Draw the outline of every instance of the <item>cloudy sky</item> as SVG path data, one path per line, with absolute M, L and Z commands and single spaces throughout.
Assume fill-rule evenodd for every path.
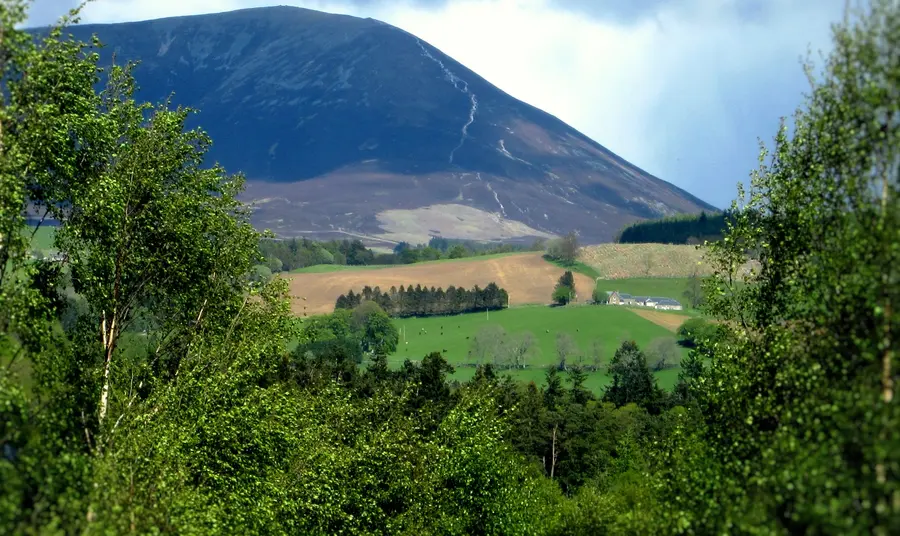
M 515 97 L 550 112 L 638 166 L 723 208 L 734 198 L 736 182 L 746 180 L 757 161 L 759 137 L 768 143 L 777 129 L 779 118 L 792 113 L 809 87 L 800 63 L 810 50 L 816 59 L 830 48 L 830 23 L 840 20 L 845 0 L 95 0 L 84 12 L 83 22 L 119 22 L 274 5 L 291 5 L 382 20 L 421 37 Z M 30 24 L 47 24 L 75 3 L 71 0 L 35 0 Z

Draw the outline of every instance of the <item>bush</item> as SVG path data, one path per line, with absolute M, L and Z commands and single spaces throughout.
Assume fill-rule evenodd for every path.
M 696 348 L 701 341 L 711 342 L 716 340 L 720 334 L 720 326 L 701 318 L 691 318 L 683 323 L 678 329 L 679 343 L 683 346 L 690 348 Z

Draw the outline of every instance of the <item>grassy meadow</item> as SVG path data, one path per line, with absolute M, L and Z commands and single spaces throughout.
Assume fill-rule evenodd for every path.
M 56 227 L 51 225 L 43 224 L 35 231 L 35 227 L 29 226 L 24 229 L 25 235 L 30 237 L 32 249 L 37 251 L 48 252 L 54 249 L 54 242 Z
M 688 278 L 681 277 L 654 278 L 599 279 L 596 283 L 597 289 L 603 292 L 616 291 L 637 296 L 667 297 L 679 301 L 685 309 L 681 311 L 671 311 L 675 314 L 683 314 L 689 316 L 696 316 L 700 314 L 699 310 L 690 308 L 687 299 L 683 296 L 688 284 Z
M 597 339 L 602 341 L 602 363 L 607 364 L 623 340 L 634 339 L 643 348 L 656 338 L 674 338 L 672 333 L 624 308 L 603 306 L 575 306 L 554 308 L 541 306 L 512 308 L 500 311 L 439 317 L 396 319 L 395 323 L 402 334 L 397 352 L 388 359 L 395 368 L 408 358 L 414 361 L 433 351 L 442 352 L 448 361 L 458 368 L 453 378 L 462 381 L 474 375 L 474 368 L 458 366 L 471 361 L 468 354 L 472 340 L 481 328 L 492 324 L 502 326 L 509 335 L 525 331 L 534 333 L 539 350 L 528 365 L 528 369 L 508 372 L 517 380 L 543 382 L 546 367 L 558 362 L 556 354 L 556 333 L 561 332 L 570 333 L 585 357 L 585 363 L 590 364 L 590 353 L 593 341 Z M 670 369 L 657 373 L 660 386 L 671 388 L 677 379 L 678 369 Z M 609 381 L 605 373 L 591 373 L 587 385 L 593 390 L 598 391 Z

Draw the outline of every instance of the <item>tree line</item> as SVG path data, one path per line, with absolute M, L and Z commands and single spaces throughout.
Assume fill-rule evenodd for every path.
M 538 240 L 529 245 L 488 243 L 466 240 L 462 240 L 433 237 L 428 244 L 419 244 L 415 245 L 405 242 L 399 242 L 390 253 L 378 252 L 368 247 L 359 239 L 320 241 L 303 238 L 275 239 L 266 237 L 260 241 L 260 250 L 264 259 L 258 266 L 268 274 L 285 272 L 316 265 L 347 265 L 354 266 L 377 265 L 398 265 L 445 259 L 456 259 L 503 253 L 538 251 L 544 249 L 544 240 Z
M 618 243 L 653 243 L 676 244 L 701 244 L 705 241 L 716 241 L 722 238 L 726 230 L 727 221 L 731 221 L 733 217 L 731 212 L 727 210 L 720 213 L 706 214 L 708 213 L 678 215 L 632 223 L 621 230 L 615 240 Z
M 392 317 L 453 315 L 472 312 L 501 309 L 507 306 L 509 298 L 507 291 L 491 282 L 482 289 L 476 285 L 472 289 L 450 286 L 445 291 L 440 287 L 427 288 L 420 285 L 396 288 L 392 286 L 389 291 L 384 292 L 377 286 L 373 288 L 367 285 L 358 294 L 351 290 L 346 294 L 340 295 L 336 300 L 335 309 L 353 309 L 363 303 L 372 302 L 377 304 Z
M 315 265 L 328 264 L 358 266 L 376 264 L 376 253 L 368 248 L 359 239 L 345 240 L 317 241 L 304 238 L 295 238 L 280 240 L 269 238 L 265 238 L 260 241 L 259 249 L 265 261 L 261 264 L 267 267 L 273 273 L 288 271 Z
M 468 352 L 466 366 L 476 366 L 491 365 L 495 370 L 524 369 L 532 367 L 532 363 L 541 357 L 541 350 L 534 334 L 529 331 L 509 333 L 499 324 L 489 324 L 482 327 L 472 338 Z M 593 339 L 588 348 L 581 348 L 570 333 L 560 331 L 556 333 L 555 348 L 555 364 L 551 366 L 561 372 L 568 372 L 573 367 L 582 371 L 596 373 L 610 370 L 604 354 L 604 341 L 599 338 Z M 720 333 L 704 332 L 696 335 L 692 330 L 690 337 L 682 334 L 680 342 L 673 337 L 659 337 L 650 342 L 644 352 L 649 367 L 654 371 L 658 371 L 677 367 L 681 362 L 681 346 L 696 348 L 698 340 L 720 340 Z
M 0 530 L 5 534 L 77 533 L 328 534 L 894 534 L 900 525 L 900 408 L 898 404 L 900 269 L 900 188 L 895 177 L 900 145 L 894 110 L 900 75 L 900 6 L 888 0 L 875 0 L 834 27 L 834 47 L 789 131 L 782 127 L 746 193 L 741 187 L 728 235 L 709 247 L 704 311 L 716 322 L 686 325 L 681 335 L 693 347 L 671 392 L 661 390 L 652 374 L 653 358 L 631 341 L 623 341 L 606 366 L 610 382 L 598 397 L 586 388 L 584 370 L 567 355 L 564 367 L 549 368 L 540 383 L 519 384 L 483 363 L 469 382 L 452 381 L 453 367 L 437 352 L 389 368 L 387 355 L 397 334 L 373 301 L 323 318 L 294 318 L 285 281 L 252 279 L 251 271 L 263 258 L 248 207 L 239 201 L 244 179 L 203 161 L 211 140 L 200 130 L 185 127 L 191 110 L 137 101 L 133 64 L 101 70 L 93 46 L 63 38 L 67 21 L 38 38 L 20 29 L 27 19 L 27 2 L 8 0 L 0 4 L 0 325 Z M 30 258 L 25 215 L 34 206 L 60 223 L 54 241 L 60 263 Z M 748 250 L 762 251 L 759 269 L 739 286 L 732 284 Z

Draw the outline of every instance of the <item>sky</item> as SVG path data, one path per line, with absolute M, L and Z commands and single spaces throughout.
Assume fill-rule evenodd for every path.
M 831 24 L 841 19 L 846 0 L 95 0 L 83 11 L 82 22 L 122 22 L 271 5 L 288 5 L 378 19 L 403 29 L 427 41 L 511 95 L 556 116 L 635 165 L 723 209 L 735 198 L 737 182 L 749 182 L 749 173 L 758 166 L 759 140 L 770 146 L 781 118 L 792 114 L 810 87 L 801 64 L 808 55 L 821 66 L 821 54 L 831 50 Z M 74 4 L 73 0 L 34 0 L 28 25 L 49 24 Z

